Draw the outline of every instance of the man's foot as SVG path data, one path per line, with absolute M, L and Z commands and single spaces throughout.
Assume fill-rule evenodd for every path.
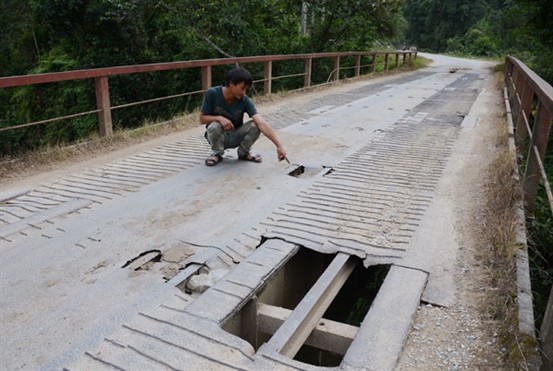
M 205 165 L 208 166 L 214 166 L 216 165 L 223 160 L 223 157 L 220 155 L 212 155 L 205 160 Z
M 249 161 L 257 163 L 261 163 L 262 161 L 262 160 L 261 156 L 257 154 L 253 155 L 250 153 L 249 153 L 245 155 L 240 155 L 237 157 L 241 160 Z

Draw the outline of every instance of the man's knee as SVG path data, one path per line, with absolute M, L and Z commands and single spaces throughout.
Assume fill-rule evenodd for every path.
M 224 130 L 222 126 L 219 122 L 216 121 L 209 123 L 206 129 L 208 136 L 215 135 L 220 135 L 224 134 Z
M 248 127 L 248 135 L 251 137 L 258 138 L 261 133 L 261 132 L 257 126 L 253 121 L 254 120 L 247 121 L 244 125 Z

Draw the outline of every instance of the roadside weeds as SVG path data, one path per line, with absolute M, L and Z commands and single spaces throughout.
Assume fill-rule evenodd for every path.
M 518 330 L 517 283 L 516 260 L 518 251 L 520 247 L 515 240 L 518 226 L 516 211 L 520 201 L 520 187 L 513 173 L 513 156 L 508 149 L 508 134 L 505 122 L 494 146 L 501 149 L 489 167 L 489 176 L 484 185 L 484 196 L 485 204 L 482 210 L 482 220 L 485 221 L 480 228 L 482 243 L 489 247 L 478 250 L 476 258 L 482 262 L 486 268 L 487 274 L 485 279 L 487 284 L 483 287 L 482 303 L 483 313 L 487 313 L 488 318 L 497 325 L 488 329 L 496 334 L 505 350 L 506 366 L 518 370 L 537 370 L 539 366 L 539 359 L 536 340 L 528 336 L 521 335 Z

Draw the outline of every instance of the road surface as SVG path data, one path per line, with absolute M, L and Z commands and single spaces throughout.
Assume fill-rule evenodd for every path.
M 455 303 L 456 288 L 454 273 L 459 244 L 454 213 L 459 207 L 453 194 L 463 175 L 461 170 L 479 156 L 472 147 L 480 125 L 485 125 L 492 75 L 490 63 L 435 56 L 433 66 L 419 71 L 345 83 L 308 93 L 294 94 L 272 104 L 259 107 L 264 117 L 275 127 L 286 146 L 291 164 L 276 161 L 274 146 L 263 137 L 254 148 L 263 158 L 261 165 L 237 160 L 236 151 L 228 149 L 222 163 L 210 169 L 203 164 L 210 151 L 199 126 L 146 150 L 138 146 L 135 153 L 103 163 L 98 160 L 85 163 L 76 171 L 58 173 L 37 183 L 27 180 L 2 186 L 0 213 L 0 314 L 2 323 L 0 368 L 8 370 L 80 368 L 92 361 L 91 352 L 135 320 L 137 314 L 179 300 L 199 312 L 210 309 L 201 307 L 200 293 L 179 289 L 190 276 L 203 271 L 211 286 L 226 273 L 238 269 L 267 238 L 327 254 L 343 253 L 357 257 L 367 266 L 387 264 L 425 273 L 420 301 L 447 308 Z M 252 356 L 247 356 L 241 367 L 252 367 Z

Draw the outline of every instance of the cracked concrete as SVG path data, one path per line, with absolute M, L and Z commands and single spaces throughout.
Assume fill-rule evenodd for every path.
M 159 304 L 176 309 L 199 307 L 220 279 L 213 279 L 202 296 L 188 294 L 176 288 L 205 266 L 232 272 L 237 263 L 246 261 L 264 238 L 277 238 L 324 253 L 344 252 L 364 259 L 365 266 L 390 263 L 429 273 L 422 300 L 442 306 L 452 305 L 457 287 L 452 273 L 458 245 L 451 210 L 455 207 L 450 194 L 460 170 L 473 155 L 465 151 L 484 108 L 473 103 L 486 97 L 483 87 L 491 73 L 487 63 L 445 58 L 428 70 L 370 80 L 360 80 L 285 100 L 259 109 L 275 127 L 286 146 L 292 163 L 314 169 L 299 177 L 288 176 L 289 165 L 276 162 L 273 146 L 264 138 L 255 147 L 264 158 L 262 165 L 237 161 L 234 151 L 227 151 L 224 162 L 213 169 L 203 166 L 203 157 L 210 154 L 199 127 L 180 134 L 178 138 L 109 163 L 93 162 L 77 171 L 37 184 L 13 184 L 6 194 L 14 195 L 2 204 L 4 214 L 16 215 L 13 222 L 3 226 L 1 251 L 2 367 L 14 369 L 62 367 L 96 359 L 106 346 L 109 353 L 128 340 L 110 338 L 122 328 L 138 330 L 145 319 L 137 313 L 163 312 Z M 147 250 L 169 251 L 182 244 L 193 247 L 194 254 L 181 254 L 179 268 L 171 258 L 173 278 L 163 268 L 128 271 L 120 266 Z M 220 355 L 238 350 L 245 366 L 253 359 L 243 342 L 221 333 L 216 325 L 185 317 L 186 325 L 211 331 L 232 346 Z M 53 204 L 47 213 L 30 209 L 25 202 L 47 197 Z M 145 367 L 155 361 L 124 355 L 130 369 Z M 159 355 L 171 358 L 171 352 L 159 348 Z M 19 222 L 33 217 L 32 228 Z M 196 365 L 209 368 L 209 357 Z M 222 304 L 218 310 L 228 311 L 234 308 Z M 323 166 L 334 169 L 329 174 Z

